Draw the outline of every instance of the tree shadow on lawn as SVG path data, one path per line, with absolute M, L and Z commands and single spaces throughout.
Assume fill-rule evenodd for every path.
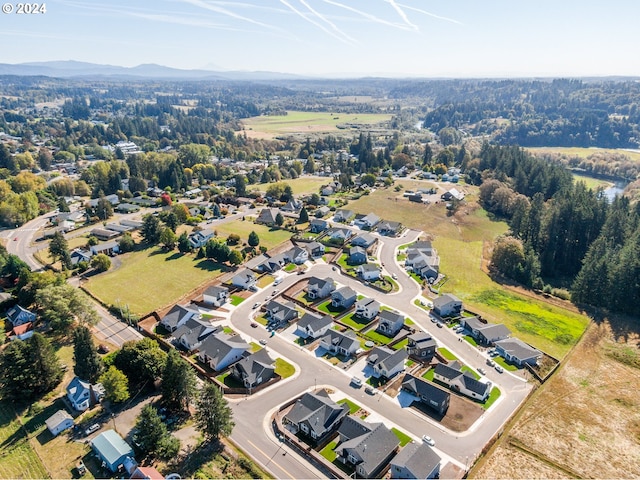
M 211 441 L 202 443 L 194 449 L 179 457 L 174 465 L 174 467 L 183 478 L 193 478 L 195 473 L 214 458 L 214 456 L 223 452 L 224 450 L 224 444 L 218 441 Z
M 165 261 L 169 261 L 178 259 L 183 257 L 185 254 L 181 252 L 175 252 L 169 256 L 166 259 L 165 257 Z
M 205 259 L 200 261 L 194 265 L 197 268 L 211 272 L 218 270 L 224 273 L 230 271 L 230 268 L 226 265 L 215 262 L 209 259 Z

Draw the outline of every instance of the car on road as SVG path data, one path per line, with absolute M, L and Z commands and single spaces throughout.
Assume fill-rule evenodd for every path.
M 351 382 L 356 388 L 358 388 L 362 386 L 362 381 L 360 378 L 356 377 L 352 377 Z
M 252 309 L 256 309 L 260 307 L 260 303 L 258 302 L 257 302 L 253 304 Z
M 443 324 L 440 322 L 436 322 L 437 327 L 439 328 L 443 328 Z
M 393 279 L 396 280 L 398 279 L 398 277 L 396 273 L 393 273 L 392 276 Z
M 496 365 L 494 361 L 492 359 L 488 358 L 486 361 L 487 365 L 492 367 Z
M 370 395 L 376 395 L 377 391 L 376 389 L 371 386 L 367 386 L 365 390 L 366 393 Z
M 485 369 L 484 369 L 480 367 L 476 369 L 478 370 L 478 372 L 483 375 L 486 375 L 486 373 Z
M 435 442 L 431 437 L 427 435 L 423 435 L 422 438 L 423 442 L 431 446 L 435 446 Z
M 100 429 L 100 425 L 97 423 L 95 423 L 85 429 L 84 434 L 85 432 L 85 436 L 88 436 Z
M 464 332 L 464 327 L 459 327 L 455 329 L 455 332 L 459 334 Z
M 438 321 L 435 317 L 431 316 L 430 318 L 433 323 L 438 323 Z
M 267 344 L 267 340 L 265 339 L 261 339 L 260 338 L 259 343 L 264 346 L 265 345 Z
M 254 322 L 253 322 L 249 325 L 253 328 L 257 328 L 258 326 L 258 324 Z
M 271 294 L 272 296 L 276 296 L 277 295 L 279 291 L 278 289 L 274 289 L 272 293 Z
M 498 373 L 503 373 L 504 371 L 503 367 L 499 365 L 497 365 L 496 364 L 495 369 Z

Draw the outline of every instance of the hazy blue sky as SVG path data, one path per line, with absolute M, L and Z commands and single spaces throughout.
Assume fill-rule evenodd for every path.
M 640 0 L 259 0 L 219 1 L 209 0 L 47 0 L 47 13 L 38 15 L 0 14 L 0 63 L 16 63 L 53 60 L 74 60 L 125 66 L 154 63 L 185 69 L 198 68 L 229 70 L 263 70 L 318 75 L 450 76 L 454 77 L 640 75 L 638 55 L 638 21 L 640 17 Z

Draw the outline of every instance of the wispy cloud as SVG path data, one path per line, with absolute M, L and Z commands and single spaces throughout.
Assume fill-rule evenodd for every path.
M 329 29 L 323 25 L 299 10 L 286 0 L 280 0 L 280 3 L 286 6 L 291 11 L 313 25 L 320 29 L 324 32 L 344 43 L 351 44 L 357 43 L 355 40 L 342 31 L 332 22 L 326 17 L 312 7 L 304 0 L 300 0 L 300 2 L 314 17 L 327 24 L 332 29 Z
M 420 13 L 437 19 L 442 20 L 461 25 L 463 25 L 462 23 L 454 19 L 453 19 L 435 14 L 431 12 L 425 11 L 425 10 L 410 6 L 401 4 L 397 5 L 400 6 L 405 9 L 415 11 Z
M 418 31 L 419 29 L 416 25 L 412 23 L 404 11 L 395 1 L 396 0 L 386 0 L 384 1 L 392 6 L 392 7 L 398 14 L 402 19 L 406 25 L 410 27 L 412 29 Z
M 355 8 L 336 1 L 330 0 L 322 0 L 323 2 L 346 10 L 356 14 L 369 20 L 373 22 L 404 30 L 413 30 L 409 26 L 403 23 L 399 23 L 391 22 L 364 11 Z
M 216 13 L 221 14 L 233 19 L 238 20 L 272 30 L 283 32 L 283 30 L 279 27 L 261 22 L 250 17 L 239 14 L 224 7 L 230 3 L 228 2 L 208 2 L 201 0 L 179 0 L 180 2 L 185 3 Z

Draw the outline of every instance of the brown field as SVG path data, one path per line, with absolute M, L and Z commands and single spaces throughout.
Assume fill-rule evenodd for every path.
M 637 390 L 640 371 L 640 337 L 636 330 L 621 321 L 593 323 L 557 373 L 537 391 L 487 456 L 470 472 L 469 478 L 640 478 L 640 397 Z

